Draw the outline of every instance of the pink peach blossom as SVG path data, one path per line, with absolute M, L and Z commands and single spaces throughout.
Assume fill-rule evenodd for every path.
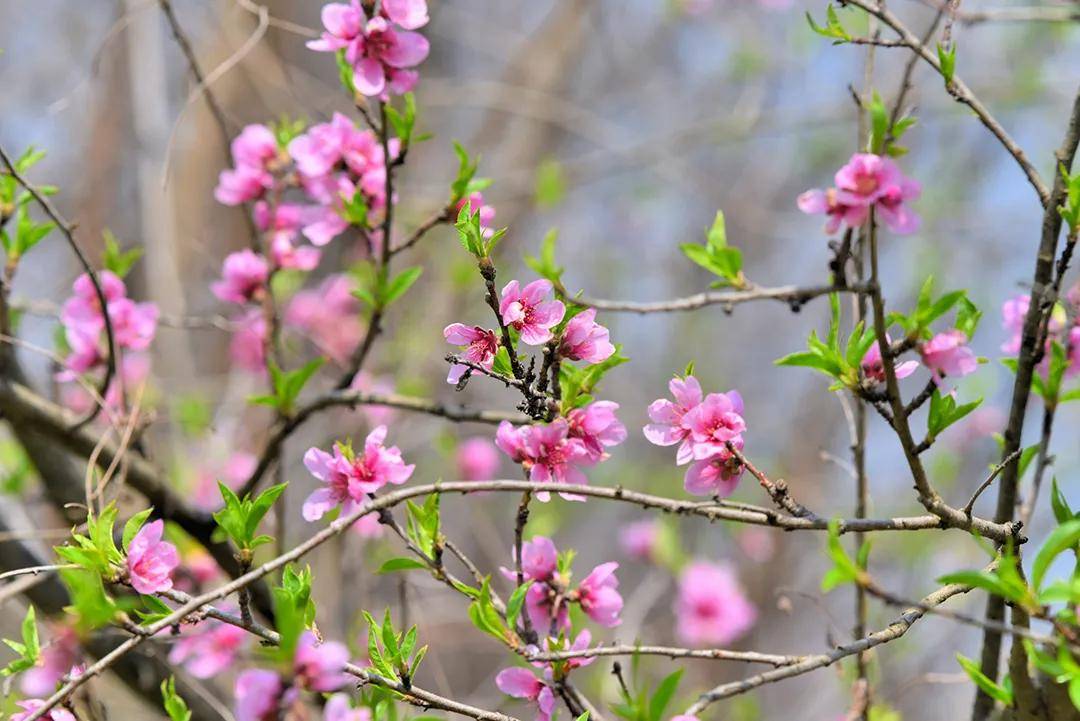
M 966 334 L 959 330 L 953 329 L 936 334 L 930 341 L 923 344 L 919 349 L 923 362 L 931 371 L 938 380 L 943 376 L 961 377 L 975 371 L 978 366 L 978 361 L 973 351 L 966 345 L 968 340 Z
M 179 556 L 175 545 L 161 540 L 165 524 L 159 519 L 148 524 L 139 530 L 131 540 L 127 550 L 126 566 L 130 583 L 137 592 L 144 594 L 151 594 L 170 590 L 173 584 L 171 574 L 179 563 Z
M 278 719 L 279 704 L 285 689 L 281 677 L 274 671 L 262 669 L 249 669 L 240 673 L 236 680 L 234 693 L 236 700 L 235 713 L 236 721 L 274 721 Z
M 566 416 L 569 427 L 569 437 L 580 439 L 593 462 L 599 462 L 609 457 L 604 448 L 620 444 L 626 439 L 627 433 L 625 426 L 614 416 L 619 404 L 609 401 L 596 401 L 585 406 L 571 410 Z
M 248 249 L 227 255 L 223 264 L 222 279 L 211 284 L 212 291 L 221 301 L 240 304 L 251 302 L 264 287 L 269 277 L 269 265 L 265 258 Z
M 372 494 L 387 484 L 398 485 L 404 483 L 413 473 L 415 465 L 404 465 L 398 447 L 385 447 L 383 443 L 387 434 L 386 426 L 379 426 L 370 432 L 365 440 L 363 451 L 357 454 L 348 447 L 336 444 L 332 455 L 315 447 L 308 450 L 304 457 L 304 464 L 312 474 L 327 485 L 312 493 L 303 504 L 303 517 L 309 521 L 317 520 L 336 506 L 343 505 L 343 513 L 348 514 Z
M 675 604 L 676 632 L 682 642 L 691 645 L 725 645 L 739 638 L 753 626 L 757 616 L 756 608 L 747 600 L 732 568 L 728 565 L 700 561 L 690 564 L 683 572 L 679 581 L 678 597 Z
M 24 721 L 32 716 L 36 712 L 46 705 L 46 701 L 39 699 L 27 699 L 14 702 L 22 711 L 11 716 L 11 721 Z M 64 708 L 60 707 L 54 707 L 40 717 L 41 721 L 77 721 L 77 719 L 71 712 Z
M 572 485 L 585 485 L 588 481 L 578 466 L 589 466 L 595 463 L 589 451 L 581 440 L 569 437 L 569 424 L 565 418 L 557 418 L 549 425 L 524 426 L 514 429 L 508 422 L 503 421 L 496 436 L 496 445 L 529 472 L 530 481 L 549 482 Z M 559 492 L 565 500 L 585 500 L 581 497 L 570 492 Z M 537 499 L 545 503 L 551 495 L 546 491 L 536 492 Z
M 214 196 L 221 203 L 227 205 L 237 205 L 260 198 L 275 183 L 270 167 L 278 155 L 277 141 L 270 129 L 262 125 L 248 125 L 242 131 L 230 144 L 235 168 L 221 172 Z
M 551 329 L 561 322 L 565 313 L 565 307 L 562 302 L 545 300 L 552 291 L 552 283 L 547 280 L 534 281 L 521 290 L 518 281 L 512 280 L 504 287 L 501 294 L 500 313 L 504 323 L 513 327 L 520 333 L 521 341 L 529 345 L 542 345 L 553 337 Z
M 231 624 L 211 620 L 207 620 L 197 625 L 193 631 L 180 636 L 173 645 L 168 656 L 169 663 L 181 665 L 193 676 L 202 679 L 212 678 L 232 667 L 250 637 L 247 631 Z
M 349 682 L 349 676 L 344 673 L 344 669 L 349 660 L 348 650 L 342 643 L 328 642 L 319 643 L 314 633 L 310 631 L 304 631 L 297 644 L 293 662 L 293 671 L 296 684 L 301 688 L 316 692 L 325 693 L 337 690 Z
M 292 297 L 286 307 L 283 320 L 287 326 L 297 329 L 315 345 L 320 352 L 339 364 L 343 364 L 349 359 L 361 340 L 364 330 L 360 318 L 360 304 L 352 293 L 356 286 L 355 281 L 347 274 L 335 274 L 327 277 L 316 289 L 301 290 Z
M 682 422 L 690 431 L 693 459 L 702 460 L 724 453 L 727 443 L 741 440 L 741 434 L 747 427 L 742 415 L 744 411 L 743 401 L 740 394 L 735 390 L 724 393 L 711 393 L 699 404 L 684 415 Z
M 479 326 L 467 326 L 460 323 L 454 323 L 447 326 L 444 330 L 444 337 L 448 343 L 465 348 L 461 357 L 485 368 L 491 371 L 499 345 L 498 339 L 493 331 Z M 446 381 L 451 384 L 456 384 L 469 368 L 460 364 L 452 364 Z
M 265 371 L 265 347 L 268 330 L 265 316 L 262 308 L 249 308 L 234 320 L 235 326 L 229 348 L 230 360 L 239 368 L 248 372 L 259 373 Z
M 885 373 L 881 353 L 880 344 L 875 341 L 863 356 L 860 364 L 863 375 L 866 379 L 879 383 L 885 383 Z M 894 365 L 896 379 L 903 379 L 915 372 L 919 365 L 917 361 L 912 360 L 899 363 Z M 886 341 L 892 342 L 887 336 Z
M 615 562 L 609 562 L 596 566 L 577 588 L 579 602 L 583 611 L 594 621 L 605 627 L 615 627 L 621 623 L 619 616 L 623 606 L 623 599 L 617 590 L 619 582 L 614 574 L 619 564 Z
M 615 352 L 615 347 L 610 343 L 608 330 L 595 322 L 596 309 L 590 308 L 575 316 L 568 322 L 561 337 L 559 352 L 564 358 L 594 364 L 604 361 Z
M 687 468 L 684 478 L 684 487 L 687 492 L 693 495 L 718 497 L 723 498 L 730 496 L 737 486 L 744 469 L 742 464 L 725 444 L 717 453 L 695 462 Z M 730 442 L 741 452 L 743 441 L 740 437 Z
M 669 383 L 669 390 L 675 400 L 659 399 L 649 405 L 648 414 L 652 423 L 644 427 L 644 434 L 651 443 L 662 446 L 680 444 L 677 454 L 677 464 L 682 465 L 693 459 L 693 446 L 690 428 L 684 424 L 685 415 L 699 405 L 704 398 L 699 382 L 693 375 L 684 378 L 674 378 Z
M 639 561 L 649 561 L 653 560 L 660 534 L 660 524 L 654 519 L 645 519 L 627 525 L 621 529 L 619 535 L 620 545 L 626 554 Z
M 891 159 L 868 153 L 857 153 L 834 175 L 835 187 L 827 190 L 809 190 L 798 197 L 798 206 L 804 213 L 825 214 L 830 218 L 825 229 L 830 234 L 836 232 L 842 224 L 850 228 L 861 226 L 868 218 L 870 209 L 875 208 L 880 218 L 894 233 L 903 234 L 915 232 L 919 226 L 919 219 L 905 203 L 919 197 L 921 189 L 917 182 L 905 177 Z
M 515 667 L 502 670 L 496 677 L 496 685 L 503 693 L 513 697 L 531 701 L 536 707 L 537 714 L 536 721 L 550 721 L 556 705 L 555 697 L 550 687 L 535 676 L 532 672 L 524 668 Z
M 335 693 L 327 699 L 323 713 L 323 721 L 371 721 L 372 717 L 371 709 L 365 706 L 357 707 L 352 707 L 349 695 L 345 693 Z
M 65 625 L 51 626 L 53 633 L 49 642 L 43 645 L 35 666 L 21 673 L 19 681 L 19 688 L 23 695 L 32 697 L 52 695 L 61 679 L 79 662 L 80 648 L 77 634 L 72 627 Z

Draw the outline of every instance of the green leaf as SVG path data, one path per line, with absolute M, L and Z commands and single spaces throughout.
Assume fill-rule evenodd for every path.
M 406 293 L 421 275 L 423 271 L 422 266 L 414 266 L 404 270 L 393 278 L 386 287 L 383 294 L 381 306 L 386 307 L 390 305 Z
M 525 256 L 525 263 L 540 276 L 557 285 L 561 285 L 561 277 L 565 269 L 557 264 L 555 256 L 555 251 L 558 232 L 556 228 L 550 228 L 541 241 L 540 252 L 537 257 Z
M 1031 580 L 1031 586 L 1037 590 L 1041 587 L 1042 580 L 1054 559 L 1064 551 L 1076 548 L 1080 540 L 1080 520 L 1070 520 L 1056 527 L 1050 534 L 1039 550 L 1032 565 Z
M 937 53 L 940 66 L 940 71 L 947 86 L 951 83 L 954 77 L 956 62 L 956 53 L 957 47 L 955 42 L 951 42 L 948 48 L 944 47 L 940 41 L 937 45 Z
M 151 507 L 132 515 L 125 524 L 122 535 L 122 549 L 126 552 L 130 542 L 142 527 L 152 512 L 153 508 Z
M 411 570 L 428 570 L 428 565 L 417 559 L 405 557 L 401 557 L 391 559 L 383 563 L 376 574 L 383 574 L 400 571 Z
M 163 707 L 171 721 L 190 721 L 192 714 L 184 700 L 176 693 L 175 686 L 175 677 L 171 676 L 167 679 L 162 681 L 160 686 L 163 702 Z
M 1060 489 L 1055 476 L 1052 480 L 1051 500 L 1051 504 L 1054 516 L 1057 522 L 1061 524 L 1065 523 L 1074 519 L 1075 515 Z
M 118 240 L 110 230 L 106 229 L 103 231 L 104 245 L 102 260 L 103 267 L 121 278 L 125 278 L 135 263 L 139 260 L 143 253 L 142 249 L 137 247 L 126 251 L 121 251 Z
M 870 125 L 869 152 L 876 154 L 882 154 L 889 131 L 889 116 L 881 97 L 875 89 L 869 106 Z
M 506 607 L 506 616 L 507 624 L 512 628 L 516 627 L 518 618 L 523 608 L 527 593 L 532 584 L 532 580 L 527 582 L 517 587 L 508 599 Z
M 931 397 L 928 418 L 928 437 L 932 440 L 947 428 L 974 411 L 982 403 L 982 397 L 970 403 L 958 406 L 951 395 L 942 395 L 939 390 L 935 389 Z
M 1007 706 L 1012 706 L 1013 696 L 1011 691 L 993 681 L 981 672 L 978 663 L 958 653 L 955 658 L 978 688 L 991 697 Z
M 479 155 L 475 160 L 471 159 L 463 146 L 454 140 L 453 147 L 459 161 L 459 168 L 457 176 L 451 185 L 451 204 L 455 204 L 464 198 L 469 191 L 469 187 L 475 176 L 479 163 Z
M 550 208 L 556 206 L 564 199 L 566 192 L 566 182 L 562 164 L 554 158 L 547 158 L 540 163 L 536 172 L 534 188 L 534 203 L 541 208 Z
M 649 705 L 649 721 L 661 721 L 665 711 L 677 689 L 684 669 L 678 669 L 664 678 L 657 686 L 652 695 Z
M 806 11 L 806 17 L 811 29 L 816 33 L 824 37 L 840 42 L 845 42 L 851 39 L 851 37 L 840 22 L 834 7 L 830 4 L 827 8 L 826 13 L 826 23 L 823 27 L 816 24 L 810 13 Z
M 412 141 L 416 118 L 416 106 L 414 94 L 410 92 L 404 95 L 404 111 L 399 111 L 387 102 L 384 106 L 389 121 L 401 143 L 402 149 L 407 149 Z

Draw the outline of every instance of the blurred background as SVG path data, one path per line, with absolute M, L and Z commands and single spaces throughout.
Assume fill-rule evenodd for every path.
M 554 226 L 567 286 L 601 298 L 660 300 L 704 290 L 710 278 L 680 254 L 679 243 L 699 242 L 718 208 L 726 213 L 729 242 L 744 250 L 747 277 L 764 285 L 825 283 L 829 253 L 820 217 L 804 216 L 794 206 L 798 192 L 830 184 L 833 172 L 860 146 L 850 86 L 863 88 L 866 48 L 833 45 L 810 31 L 803 11 L 823 18 L 825 2 L 762 0 L 431 0 L 431 48 L 417 91 L 421 127 L 435 138 L 414 148 L 399 182 L 398 233 L 405 234 L 443 204 L 456 171 L 451 139 L 482 155 L 481 174 L 496 181 L 484 194 L 509 232 L 497 254 L 500 280 L 533 278 L 523 261 Z M 0 0 L 0 144 L 15 154 L 32 144 L 49 152 L 31 178 L 61 187 L 56 199 L 92 257 L 99 257 L 104 229 L 146 253 L 127 280 L 131 297 L 156 302 L 168 317 L 212 319 L 227 311 L 208 289 L 226 255 L 247 245 L 242 212 L 216 204 L 211 193 L 225 161 L 223 139 L 155 0 Z M 619 403 L 630 438 L 589 474 L 592 483 L 684 496 L 672 453 L 644 441 L 645 408 L 691 360 L 707 392 L 737 388 L 746 400 L 747 454 L 772 477 L 787 478 L 795 497 L 823 515 L 850 515 L 855 504 L 847 425 L 838 397 L 811 371 L 771 365 L 827 323 L 827 303 L 819 299 L 795 314 L 778 302 L 648 316 L 600 314 L 631 362 L 610 372 L 599 395 Z M 991 361 L 960 384 L 961 398 L 985 396 L 984 407 L 947 433 L 928 455 L 935 485 L 953 505 L 962 505 L 998 455 L 992 433 L 1001 431 L 1012 378 L 1000 364 L 1000 305 L 1030 280 L 1042 209 L 1020 170 L 979 123 L 945 94 L 939 78 L 920 64 L 908 102 L 920 123 L 907 134 L 901 168 L 923 184 L 921 233 L 883 240 L 885 294 L 894 310 L 909 307 L 925 276 L 933 272 L 940 288 L 965 288 L 986 315 L 973 346 Z M 319 28 L 319 1 L 262 0 L 276 22 L 262 29 L 250 0 L 174 0 L 173 6 L 233 130 L 284 116 L 318 122 L 352 109 L 331 56 L 306 50 L 304 28 Z M 463 601 L 422 574 L 375 576 L 373 569 L 402 550 L 395 539 L 370 540 L 351 534 L 308 557 L 316 576 L 320 627 L 327 636 L 362 643 L 360 610 L 400 609 L 401 594 L 431 651 L 419 680 L 429 688 L 486 707 L 531 713 L 498 693 L 492 676 L 511 660 L 501 647 L 469 626 Z M 147 444 L 153 458 L 191 499 L 239 452 L 258 453 L 271 416 L 244 403 L 262 380 L 229 368 L 227 323 L 206 322 L 194 329 L 162 326 L 155 341 Z M 759 612 L 758 623 L 736 646 L 774 653 L 816 653 L 850 638 L 854 606 L 850 588 L 821 595 L 824 538 L 665 518 L 673 562 L 701 559 L 731 563 Z M 1080 33 L 1073 23 L 957 22 L 958 71 L 1049 178 L 1080 67 Z M 459 396 L 445 383 L 443 327 L 450 322 L 488 323 L 478 276 L 450 228 L 433 230 L 403 261 L 427 269 L 405 301 L 397 305 L 367 367 L 371 387 L 510 411 L 517 400 L 495 384 L 473 381 Z M 560 549 L 576 548 L 578 579 L 599 562 L 618 560 L 625 622 L 612 632 L 594 629 L 595 641 L 674 643 L 672 568 L 630 559 L 617 542 L 619 529 L 645 515 L 620 504 L 535 504 L 529 531 L 551 535 Z M 974 691 L 952 656 L 978 654 L 980 632 L 930 617 L 873 655 L 874 699 L 910 719 L 933 721 L 966 714 Z M 315 530 L 300 518 L 299 504 L 315 484 L 299 462 L 304 450 L 390 420 L 390 439 L 417 468 L 414 482 L 456 478 L 457 444 L 494 429 L 401 412 L 339 411 L 307 425 L 285 445 L 286 508 L 275 529 L 291 546 Z M 960 533 L 930 533 L 875 536 L 871 568 L 886 586 L 913 600 L 934 589 L 937 575 L 981 563 L 984 551 Z M 837 719 L 850 704 L 851 664 L 772 685 L 714 707 L 716 719 Z M 510 563 L 515 497 L 446 498 L 447 533 L 488 573 Z M 897 441 L 871 413 L 869 449 L 872 517 L 920 513 Z M 21 267 L 13 295 L 24 301 L 63 302 L 79 269 L 56 234 Z M 60 529 L 66 525 L 9 446 L 3 505 L 16 529 Z M 1054 471 L 1067 497 L 1080 498 L 1076 406 L 1059 412 Z M 725 662 L 687 662 L 678 707 L 705 689 L 761 669 Z M 889 104 L 897 91 L 907 51 L 880 48 L 872 83 Z M 576 672 L 583 690 L 602 703 L 617 698 L 609 662 Z M 29 313 L 19 322 L 22 339 L 52 349 L 58 322 L 47 313 Z M 934 18 L 933 1 L 891 0 L 890 7 L 921 34 Z M 47 358 L 19 350 L 39 389 L 56 394 Z M 350 251 L 335 241 L 319 273 L 348 263 Z M 672 668 L 666 659 L 645 659 L 642 676 L 658 679 Z M 1037 541 L 1049 527 L 1045 495 L 1029 534 Z M 871 604 L 870 628 L 886 626 L 897 610 Z M 734 498 L 763 504 L 761 491 L 746 480 Z M 6 598 L 0 618 L 21 620 L 20 598 Z M 1033 4 L 971 0 L 964 11 Z M 984 601 L 972 595 L 951 607 L 980 614 Z M 205 683 L 207 694 L 231 694 L 225 677 Z M 139 705 L 132 718 L 157 718 L 157 707 Z M 853 34 L 866 21 L 842 14 Z M 504 460 L 499 477 L 516 477 L 517 469 Z M 906 388 L 914 394 L 926 380 L 921 373 Z M 313 354 L 297 340 L 294 358 Z M 329 389 L 335 372 L 314 383 Z M 992 493 L 979 506 L 992 515 Z

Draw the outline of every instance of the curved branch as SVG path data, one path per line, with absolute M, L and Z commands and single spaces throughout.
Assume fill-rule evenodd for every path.
M 760 300 L 772 300 L 787 304 L 796 312 L 811 299 L 837 292 L 866 292 L 866 287 L 838 285 L 830 285 L 801 287 L 792 285 L 776 287 L 753 287 L 743 290 L 721 291 L 708 291 L 672 300 L 645 302 L 598 299 L 569 295 L 563 287 L 559 292 L 576 304 L 612 312 L 629 312 L 642 314 L 690 311 L 712 305 L 723 305 L 727 311 L 739 304 Z

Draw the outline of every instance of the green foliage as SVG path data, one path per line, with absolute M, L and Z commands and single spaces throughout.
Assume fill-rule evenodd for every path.
M 40 656 L 40 646 L 36 622 L 36 618 L 34 606 L 30 604 L 21 625 L 21 642 L 3 639 L 4 643 L 17 654 L 18 658 L 8 663 L 4 668 L 0 669 L 0 677 L 7 677 L 34 667 Z
M 507 623 L 510 628 L 516 628 L 517 622 L 524 607 L 527 593 L 532 584 L 532 581 L 527 581 L 515 589 L 508 600 L 506 608 L 506 619 Z
M 276 627 L 281 639 L 275 654 L 280 661 L 287 664 L 293 658 L 299 638 L 314 622 L 316 614 L 316 608 L 311 596 L 311 570 L 307 567 L 298 573 L 291 565 L 284 568 L 281 585 L 273 588 L 272 593 Z
M 1080 171 L 1071 175 L 1062 163 L 1059 167 L 1065 185 L 1066 195 L 1064 204 L 1058 207 L 1058 211 L 1069 230 L 1070 236 L 1076 236 L 1080 231 Z
M 486 577 L 478 591 L 472 594 L 474 598 L 468 609 L 470 620 L 477 629 L 513 647 L 517 647 L 521 643 L 515 632 L 511 629 L 495 607 L 492 599 L 490 587 L 490 577 Z
M 68 590 L 72 603 L 63 610 L 76 617 L 76 628 L 84 632 L 94 630 L 110 624 L 121 609 L 117 604 L 105 591 L 101 575 L 95 572 L 81 568 L 64 568 L 59 571 L 60 578 Z
M 459 161 L 459 167 L 457 175 L 451 186 L 451 197 L 450 204 L 455 205 L 471 193 L 483 190 L 491 184 L 490 179 L 476 177 L 480 159 L 478 155 L 475 159 L 470 157 L 464 147 L 455 140 L 453 146 Z
M 462 205 L 455 223 L 455 227 L 458 232 L 460 241 L 464 249 L 478 258 L 487 258 L 495 247 L 507 233 L 507 228 L 497 229 L 487 238 L 480 222 L 480 210 L 473 211 L 469 201 Z
M 120 244 L 114 234 L 106 228 L 103 232 L 104 244 L 104 249 L 102 257 L 102 264 L 105 269 L 110 271 L 120 278 L 125 278 L 133 266 L 143 254 L 143 249 L 136 247 L 123 252 L 120 248 Z
M 851 40 L 851 36 L 846 30 L 841 23 L 834 7 L 830 4 L 826 10 L 826 22 L 824 26 L 819 26 L 814 20 L 808 10 L 806 13 L 806 18 L 811 29 L 820 36 L 834 40 L 834 44 L 841 44 Z
M 717 276 L 720 279 L 712 283 L 712 287 L 726 287 L 744 288 L 748 284 L 742 272 L 742 254 L 740 250 L 727 244 L 725 219 L 722 211 L 717 211 L 713 224 L 706 232 L 706 243 L 702 245 L 688 243 L 680 245 L 681 250 L 693 262 Z
M 1007 675 L 1002 686 L 998 684 L 982 673 L 977 662 L 957 652 L 956 659 L 962 668 L 972 680 L 978 688 L 991 697 L 1007 706 L 1011 706 L 1013 702 L 1013 693 L 1009 679 Z
M 346 53 L 345 49 L 339 49 L 335 54 L 336 62 L 339 73 L 339 81 L 342 86 L 348 93 L 350 97 L 356 97 L 356 89 L 354 79 L 354 70 L 352 65 L 346 57 Z
M 435 556 L 437 549 L 441 548 L 444 542 L 440 529 L 440 503 L 441 497 L 438 493 L 427 496 L 422 507 L 411 501 L 407 501 L 407 516 L 406 533 L 409 539 L 429 558 Z
M 956 319 L 956 327 L 965 326 L 962 330 L 971 338 L 981 314 L 978 310 L 967 298 L 964 290 L 951 291 L 937 298 L 933 296 L 934 277 L 930 275 L 926 280 L 920 290 L 914 311 L 906 316 L 898 313 L 890 315 L 889 324 L 898 323 L 910 338 L 930 338 L 930 325 L 955 307 L 960 304 Z
M 927 420 L 927 439 L 931 442 L 943 431 L 975 410 L 982 403 L 982 397 L 970 403 L 958 405 L 951 394 L 942 394 L 936 389 L 932 393 Z
M 862 358 L 871 347 L 876 339 L 874 329 L 866 327 L 860 320 L 847 339 L 845 344 L 841 345 L 840 334 L 840 302 L 837 294 L 830 294 L 831 318 L 827 336 L 825 341 L 820 340 L 815 330 L 810 332 L 807 343 L 807 350 L 794 352 L 775 361 L 775 365 L 810 368 L 834 379 L 835 383 L 829 389 L 836 390 L 845 387 L 855 388 L 860 382 L 860 371 Z
M 870 135 L 867 146 L 869 152 L 897 157 L 904 155 L 908 152 L 906 147 L 896 144 L 909 129 L 916 124 L 917 120 L 914 116 L 902 116 L 892 123 L 890 114 L 879 94 L 874 90 L 869 104 L 868 113 L 870 120 Z
M 383 574 L 394 572 L 412 570 L 426 570 L 429 568 L 427 564 L 415 558 L 403 557 L 398 557 L 387 560 L 381 566 L 376 573 Z
M 541 208 L 550 208 L 559 204 L 564 198 L 566 194 L 566 180 L 562 165 L 559 161 L 552 158 L 547 158 L 540 163 L 536 172 L 534 188 L 534 203 Z
M 557 264 L 555 256 L 555 251 L 558 232 L 556 228 L 552 228 L 545 235 L 541 242 L 540 252 L 538 256 L 524 256 L 525 264 L 541 277 L 547 279 L 557 286 L 561 286 L 561 278 L 565 269 Z
M 269 406 L 276 409 L 279 413 L 285 416 L 291 416 L 295 409 L 295 404 L 306 383 L 311 379 L 327 360 L 323 357 L 315 359 L 301 367 L 290 371 L 283 370 L 271 359 L 268 364 L 271 380 L 272 394 L 252 396 L 247 399 L 250 403 Z
M 36 222 L 30 217 L 29 206 L 33 198 L 29 191 L 19 189 L 18 183 L 12 174 L 0 171 L 0 227 L 4 226 L 11 217 L 16 218 L 12 234 L 5 228 L 0 231 L 0 242 L 5 250 L 9 263 L 15 263 L 24 254 L 35 246 L 56 227 L 54 222 Z M 38 151 L 31 145 L 14 163 L 15 169 L 20 175 L 24 174 L 45 156 L 44 151 Z M 53 186 L 37 186 L 37 191 L 43 195 L 54 195 L 58 190 Z
M 944 575 L 937 580 L 941 584 L 960 584 L 978 588 L 999 596 L 1032 612 L 1039 612 L 1039 607 L 1034 595 L 1019 570 L 1019 562 L 1011 543 L 1003 549 L 1002 554 L 993 570 L 966 570 Z
M 213 420 L 213 410 L 205 398 L 197 395 L 181 395 L 174 400 L 172 411 L 172 417 L 186 435 L 196 437 L 208 430 Z
M 955 74 L 957 46 L 955 42 L 950 42 L 948 49 L 940 41 L 937 45 L 937 54 L 940 66 L 940 72 L 947 86 L 952 82 Z
M 99 515 L 90 512 L 87 519 L 87 534 L 72 533 L 71 545 L 59 546 L 55 548 L 57 555 L 68 563 L 76 565 L 96 575 L 112 578 L 114 565 L 121 565 L 124 561 L 124 556 L 116 546 L 113 536 L 113 531 L 118 512 L 114 503 L 110 503 Z
M 382 676 L 390 680 L 399 681 L 408 689 L 419 665 L 428 651 L 426 645 L 416 649 L 417 630 L 415 625 L 403 632 L 396 631 L 393 625 L 389 609 L 387 609 L 380 625 L 367 611 L 362 612 L 368 624 L 368 651 L 372 667 Z
M 416 104 L 414 94 L 410 92 L 403 95 L 404 107 L 401 112 L 388 103 L 384 105 L 387 118 L 394 130 L 394 134 L 399 138 L 403 152 L 408 149 L 412 141 L 416 120 Z
M 257 547 L 273 540 L 271 536 L 257 534 L 259 524 L 286 488 L 287 483 L 276 485 L 266 489 L 253 499 L 250 494 L 245 494 L 241 500 L 232 489 L 219 481 L 218 485 L 224 502 L 224 507 L 211 515 L 227 538 L 237 545 L 241 551 L 249 552 Z
M 564 413 L 572 409 L 584 406 L 593 401 L 593 395 L 598 385 L 608 371 L 630 360 L 622 354 L 622 346 L 617 344 L 614 352 L 611 356 L 600 363 L 591 365 L 581 368 L 564 361 L 560 366 L 560 386 L 562 390 L 562 398 L 561 405 Z
M 1022 640 L 1027 656 L 1038 669 L 1053 679 L 1055 683 L 1067 685 L 1069 696 L 1074 706 L 1080 710 L 1080 666 L 1072 656 L 1064 644 L 1058 647 L 1056 657 L 1052 655 L 1046 650 L 1039 649 L 1028 637 Z
M 631 693 L 625 688 L 620 688 L 622 698 L 621 702 L 612 706 L 612 711 L 618 716 L 626 721 L 661 721 L 664 717 L 665 712 L 676 694 L 684 669 L 679 669 L 664 677 L 657 685 L 655 689 L 650 689 L 646 686 L 636 693 Z M 635 666 L 639 663 L 640 655 L 634 654 L 633 661 Z
M 826 573 L 821 582 L 821 588 L 823 592 L 827 592 L 840 585 L 851 583 L 863 583 L 866 578 L 866 570 L 870 548 L 869 541 L 864 542 L 859 549 L 855 560 L 850 557 L 840 540 L 840 519 L 834 519 L 829 522 L 827 544 L 827 554 L 834 564 Z
M 277 145 L 280 149 L 285 150 L 290 142 L 297 137 L 304 133 L 307 127 L 307 121 L 301 118 L 291 119 L 285 114 L 281 114 L 278 119 L 269 123 L 269 128 L 274 136 Z
M 160 686 L 163 702 L 163 707 L 168 716 L 171 721 L 190 721 L 192 714 L 184 700 L 176 693 L 175 686 L 175 677 L 171 676 L 167 679 L 162 681 Z

